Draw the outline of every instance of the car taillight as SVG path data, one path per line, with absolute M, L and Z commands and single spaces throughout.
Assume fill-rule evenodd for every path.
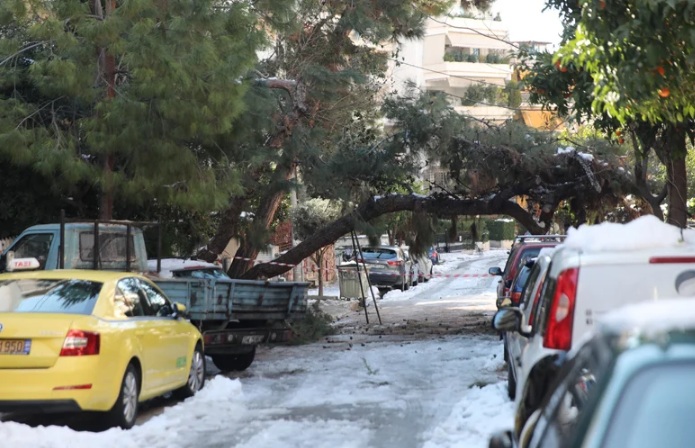
M 573 317 L 576 298 L 576 293 L 579 268 L 572 268 L 564 271 L 558 276 L 556 288 L 550 308 L 546 332 L 544 336 L 544 347 L 549 348 L 563 350 L 570 350 L 572 339 Z
M 511 295 L 511 301 L 513 306 L 518 306 L 521 298 L 521 292 L 513 292 Z
M 71 329 L 68 332 L 66 336 L 59 356 L 75 356 L 98 355 L 100 351 L 100 334 L 97 333 Z
M 387 261 L 387 264 L 390 266 L 400 266 L 404 263 L 400 260 L 393 260 L 391 261 Z

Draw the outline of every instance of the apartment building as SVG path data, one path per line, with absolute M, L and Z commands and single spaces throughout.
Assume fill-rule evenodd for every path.
M 513 117 L 513 111 L 505 100 L 504 90 L 513 75 L 510 59 L 514 46 L 509 43 L 509 33 L 503 22 L 489 19 L 476 19 L 468 17 L 444 17 L 428 19 L 423 39 L 407 41 L 400 45 L 398 59 L 402 65 L 393 67 L 392 76 L 398 89 L 405 90 L 409 82 L 421 90 L 445 92 L 449 97 L 452 105 L 459 113 L 492 123 L 502 122 Z

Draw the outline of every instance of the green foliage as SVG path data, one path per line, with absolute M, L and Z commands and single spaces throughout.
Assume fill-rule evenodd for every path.
M 624 123 L 631 120 L 680 123 L 689 117 L 695 117 L 693 79 L 695 36 L 690 32 L 692 27 L 691 21 L 695 11 L 695 2 L 688 0 L 661 2 L 649 0 L 631 0 L 618 4 L 614 2 L 592 1 L 583 2 L 581 6 L 565 0 L 549 0 L 549 4 L 560 7 L 566 22 L 571 25 L 572 34 L 567 34 L 565 42 L 555 57 L 563 65 L 573 65 L 590 76 L 593 84 L 588 92 L 593 98 L 591 105 L 593 113 L 597 115 L 605 113 Z
M 301 239 L 306 239 L 331 222 L 340 217 L 341 213 L 340 205 L 336 202 L 323 199 L 313 198 L 299 205 L 294 211 L 292 215 L 292 219 L 296 238 Z
M 513 240 L 517 233 L 516 230 L 516 222 L 509 220 L 496 220 L 492 221 L 487 221 L 487 228 L 489 232 L 489 239 L 494 241 Z
M 46 176 L 55 176 L 57 188 L 66 189 L 77 181 L 90 182 L 105 190 L 114 190 L 118 202 L 141 202 L 153 197 L 188 209 L 209 210 L 222 204 L 239 186 L 237 177 L 227 169 L 226 160 L 215 145 L 215 138 L 231 129 L 233 119 L 243 111 L 242 97 L 247 87 L 241 79 L 256 59 L 255 52 L 263 37 L 255 26 L 255 16 L 241 3 L 232 3 L 222 9 L 216 0 L 162 2 L 151 0 L 123 3 L 101 20 L 101 11 L 91 11 L 88 3 L 77 0 L 54 1 L 32 0 L 28 9 L 25 1 L 7 1 L 0 5 L 0 123 L 0 150 L 16 164 L 27 166 Z M 108 160 L 113 166 L 113 175 L 103 171 Z M 112 72 L 109 61 L 116 65 Z
M 503 89 L 493 85 L 473 84 L 466 88 L 462 104 L 465 106 L 471 106 L 479 104 L 485 104 L 494 105 L 498 103 L 498 99 Z
M 336 330 L 331 324 L 335 321 L 331 315 L 320 309 L 320 301 L 317 300 L 307 308 L 307 311 L 303 318 L 291 321 L 291 325 L 294 336 L 291 342 L 297 345 L 315 342 L 326 336 L 335 334 Z
M 82 183 L 73 185 L 71 189 L 58 190 L 54 184 L 54 179 L 35 172 L 30 168 L 22 165 L 15 165 L 5 157 L 0 157 L 0 224 L 0 238 L 16 236 L 26 228 L 36 224 L 58 222 L 61 209 L 65 209 L 68 216 L 74 216 L 95 210 L 95 196 L 89 185 Z
M 507 104 L 508 107 L 516 109 L 521 105 L 522 101 L 522 97 L 520 87 L 518 82 L 514 81 L 509 81 L 505 86 L 504 93 L 506 94 Z

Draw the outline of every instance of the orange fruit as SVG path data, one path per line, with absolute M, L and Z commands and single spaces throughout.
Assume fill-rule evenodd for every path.
M 657 66 L 656 69 L 657 73 L 661 76 L 664 76 L 665 74 L 665 70 L 663 66 Z
M 669 97 L 670 95 L 670 90 L 668 87 L 664 87 L 657 90 L 660 97 L 665 98 Z

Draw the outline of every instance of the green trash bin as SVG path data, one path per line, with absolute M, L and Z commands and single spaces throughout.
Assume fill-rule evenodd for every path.
M 360 299 L 369 297 L 369 286 L 366 272 L 365 271 L 364 266 L 359 266 L 354 262 L 339 264 L 338 266 L 340 298 L 352 299 L 353 298 Z

